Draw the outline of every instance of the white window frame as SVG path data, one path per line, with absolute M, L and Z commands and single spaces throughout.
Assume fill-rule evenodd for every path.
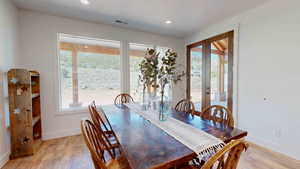
M 90 39 L 104 41 L 119 41 L 120 43 L 120 76 L 121 74 L 120 83 L 120 92 L 123 93 L 130 93 L 130 62 L 129 49 L 130 51 L 129 45 L 132 44 L 140 44 L 148 46 L 152 46 L 157 49 L 158 45 L 149 45 L 142 43 L 130 42 L 126 40 L 120 40 L 93 38 L 84 36 L 80 36 L 62 33 L 57 33 L 56 42 L 56 54 L 54 68 L 54 79 L 57 79 L 53 81 L 55 88 L 54 93 L 55 99 L 54 101 L 56 109 L 56 114 L 58 115 L 79 114 L 87 113 L 88 112 L 88 108 L 86 106 L 70 108 L 62 108 L 61 87 L 61 76 L 60 55 L 60 36 L 68 36 L 77 38 Z M 163 48 L 169 48 L 167 47 L 159 46 Z M 113 105 L 113 100 L 112 103 Z
M 57 33 L 56 46 L 56 53 L 55 66 L 54 71 L 55 69 L 54 75 L 55 73 L 54 79 L 58 80 L 54 82 L 55 90 L 55 94 L 56 101 L 55 101 L 57 114 L 59 115 L 72 114 L 76 114 L 87 113 L 88 111 L 88 107 L 86 106 L 74 107 L 73 109 L 72 107 L 66 108 L 62 108 L 62 104 L 61 89 L 62 91 L 61 84 L 61 74 L 60 55 L 60 37 L 63 36 L 76 38 L 89 39 L 103 41 L 116 41 L 120 42 L 120 73 L 121 77 L 120 82 L 120 92 L 125 92 L 126 90 L 124 86 L 125 86 L 123 81 L 124 73 L 122 70 L 126 61 L 123 56 L 123 51 L 124 41 L 107 39 L 93 38 L 82 36 L 73 35 L 61 33 Z

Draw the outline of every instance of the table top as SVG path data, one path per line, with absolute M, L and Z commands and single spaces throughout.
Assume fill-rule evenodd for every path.
M 141 116 L 131 111 L 125 106 L 108 105 L 110 106 L 102 106 L 116 134 L 119 139 L 126 156 L 132 169 L 162 168 L 177 165 L 181 163 L 186 162 L 192 159 L 197 155 L 194 152 L 171 136 Z M 235 128 L 226 127 L 218 123 L 203 119 L 197 116 L 193 117 L 187 114 L 173 110 L 170 116 L 206 132 L 224 141 L 225 143 L 235 139 L 241 138 L 246 136 L 248 132 Z

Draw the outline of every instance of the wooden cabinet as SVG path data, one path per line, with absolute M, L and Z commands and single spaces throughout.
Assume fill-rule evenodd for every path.
M 41 119 L 40 94 L 40 76 L 38 72 L 34 71 L 29 71 L 25 69 L 11 69 L 8 73 L 8 82 L 9 102 L 10 120 L 11 142 L 11 159 L 15 158 L 28 155 L 32 155 L 36 152 L 40 145 L 42 136 Z

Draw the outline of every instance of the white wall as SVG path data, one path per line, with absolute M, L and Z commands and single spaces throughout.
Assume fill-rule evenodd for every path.
M 10 137 L 9 132 L 6 126 L 5 118 L 5 114 L 8 114 L 8 100 L 6 74 L 7 70 L 16 65 L 18 53 L 19 46 L 18 45 L 18 12 L 16 8 L 12 5 L 10 0 L 0 0 L 0 168 L 8 161 L 10 149 Z
M 300 150 L 299 146 L 300 136 L 300 121 L 299 99 L 300 93 L 300 65 L 300 54 L 297 52 L 300 47 L 300 12 L 299 8 L 300 4 L 300 0 L 273 0 L 259 7 L 209 27 L 192 35 L 186 39 L 186 44 L 201 40 L 214 35 L 234 29 L 239 31 L 237 42 L 239 48 L 235 59 L 238 59 L 238 76 L 236 77 L 238 88 L 238 121 L 239 127 L 248 131 L 250 140 L 269 148 L 286 154 L 300 160 Z
M 59 83 L 56 77 L 56 69 L 55 69 L 57 53 L 57 33 L 63 33 L 80 36 L 84 36 L 88 37 L 124 41 L 146 44 L 152 44 L 169 47 L 175 49 L 180 55 L 181 59 L 180 63 L 184 61 L 184 40 L 175 38 L 137 31 L 115 27 L 108 25 L 92 23 L 78 20 L 74 20 L 67 18 L 52 16 L 30 11 L 22 10 L 20 11 L 21 37 L 21 49 L 22 53 L 21 60 L 22 66 L 26 68 L 38 70 L 41 74 L 41 94 L 42 116 L 44 139 L 47 139 L 79 133 L 79 124 L 80 120 L 88 115 L 88 113 L 83 113 L 63 115 L 57 115 L 58 111 L 56 108 L 58 99 L 55 91 L 55 84 Z M 176 97 L 180 98 L 184 96 L 177 96 L 184 93 L 183 90 L 179 90 L 181 93 L 176 92 Z

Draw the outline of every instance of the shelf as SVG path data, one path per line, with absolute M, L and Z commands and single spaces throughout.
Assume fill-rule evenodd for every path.
M 37 151 L 41 144 L 42 134 L 42 122 L 40 86 L 40 74 L 36 71 L 31 71 L 24 69 L 11 69 L 7 72 L 8 90 L 8 95 L 10 118 L 10 129 L 11 139 L 10 137 L 12 148 L 10 157 L 12 159 L 29 155 L 33 155 Z M 20 107 L 24 110 L 20 116 L 15 115 L 16 111 L 15 108 Z
M 33 93 L 32 95 L 32 99 L 36 98 L 37 97 L 41 95 L 38 93 Z
M 30 71 L 30 76 L 33 77 L 39 77 L 39 73 L 35 71 Z
M 38 117 L 33 117 L 32 122 L 32 126 L 35 126 L 37 123 L 41 118 L 40 116 L 36 116 Z

